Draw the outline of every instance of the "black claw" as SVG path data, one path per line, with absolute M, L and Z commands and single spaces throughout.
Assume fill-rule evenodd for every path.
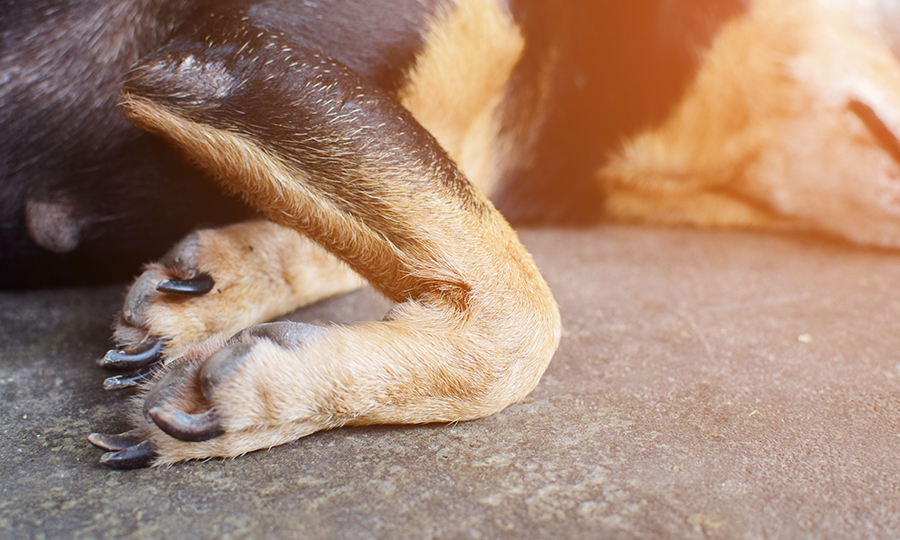
M 144 441 L 135 445 L 119 451 L 109 452 L 105 453 L 100 459 L 100 463 L 117 470 L 122 470 L 144 468 L 149 467 L 156 456 L 156 452 L 154 447 L 150 441 Z
M 165 279 L 156 285 L 156 290 L 161 292 L 187 296 L 201 296 L 211 291 L 215 285 L 215 282 L 210 275 L 204 273 L 200 273 L 195 276 L 188 279 L 178 280 Z
M 175 413 L 170 413 L 158 407 L 154 407 L 147 412 L 160 429 L 171 436 L 187 442 L 200 442 L 215 438 L 224 433 L 217 415 L 211 409 L 199 414 Z
M 164 345 L 163 341 L 154 337 L 149 337 L 133 348 L 120 350 L 111 350 L 106 353 L 99 363 L 101 367 L 119 369 L 137 369 L 150 365 L 158 360 L 162 352 Z
M 104 450 L 111 451 L 119 451 L 128 449 L 141 443 L 144 440 L 139 436 L 127 432 L 117 435 L 96 433 L 92 433 L 88 438 L 89 442 L 95 446 Z
M 150 379 L 157 370 L 161 368 L 160 364 L 154 364 L 136 371 L 130 374 L 111 377 L 104 380 L 103 385 L 104 390 L 119 390 L 140 385 L 141 383 Z

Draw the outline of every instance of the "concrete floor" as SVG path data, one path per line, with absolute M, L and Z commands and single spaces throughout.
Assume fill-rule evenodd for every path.
M 107 326 L 122 297 L 121 287 L 0 294 L 0 538 L 196 538 L 485 539 L 714 538 L 900 538 L 900 255 L 814 240 L 733 232 L 662 230 L 610 226 L 584 231 L 536 230 L 522 232 L 563 308 L 564 332 L 560 350 L 536 391 L 526 401 L 490 418 L 462 424 L 336 430 L 236 460 L 191 463 L 164 469 L 112 472 L 96 464 L 101 453 L 86 442 L 89 432 L 123 429 L 118 412 L 127 395 L 100 391 L 105 374 L 94 362 L 109 347 Z M 361 291 L 295 313 L 293 319 L 320 322 L 379 317 L 388 307 L 370 292 Z

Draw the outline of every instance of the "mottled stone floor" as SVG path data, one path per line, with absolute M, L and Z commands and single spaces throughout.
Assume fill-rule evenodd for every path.
M 510 539 L 691 538 L 900 538 L 900 255 L 809 239 L 730 232 L 663 230 L 608 226 L 585 231 L 535 230 L 521 233 L 558 297 L 565 325 L 561 348 L 538 388 L 526 401 L 490 418 L 462 424 L 336 430 L 235 460 L 192 463 L 165 469 L 113 472 L 96 464 L 101 453 L 85 441 L 89 432 L 123 429 L 118 412 L 126 396 L 100 390 L 105 374 L 94 362 L 108 347 L 108 325 L 122 297 L 122 287 L 0 293 L 0 538 L 172 538 Z M 367 290 L 296 312 L 293 319 L 321 322 L 379 318 L 388 306 Z

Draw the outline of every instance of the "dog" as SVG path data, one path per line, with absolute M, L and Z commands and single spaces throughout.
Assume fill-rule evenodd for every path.
M 456 422 L 492 414 L 525 397 L 537 385 L 560 340 L 560 315 L 551 291 L 509 223 L 573 223 L 607 219 L 659 224 L 820 231 L 862 244 L 891 248 L 900 246 L 900 72 L 898 35 L 891 32 L 900 10 L 880 0 L 639 0 L 628 3 L 524 0 L 324 0 L 316 3 L 279 0 L 64 0 L 3 3 L 0 56 L 0 285 L 8 288 L 119 280 L 153 257 L 130 288 L 113 334 L 118 345 L 100 365 L 134 372 L 107 378 L 106 388 L 141 387 L 129 419 L 135 428 L 121 435 L 92 434 L 88 440 L 105 451 L 100 462 L 118 470 L 237 455 L 295 440 L 319 430 L 351 425 Z M 266 320 L 367 282 L 396 304 L 382 321 L 329 327 Z

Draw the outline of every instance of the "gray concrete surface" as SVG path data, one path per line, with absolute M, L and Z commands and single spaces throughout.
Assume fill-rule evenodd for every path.
M 101 453 L 85 441 L 90 432 L 122 429 L 118 412 L 127 396 L 100 391 L 104 372 L 93 363 L 108 347 L 108 324 L 122 296 L 121 287 L 0 294 L 0 538 L 283 538 L 398 539 L 515 538 L 519 539 L 684 538 L 900 538 L 900 255 L 814 240 L 733 232 L 662 230 L 609 226 L 586 231 L 536 230 L 521 233 L 558 296 L 565 327 L 561 348 L 537 390 L 526 401 L 490 418 L 462 424 L 337 430 L 234 460 L 201 462 L 160 469 L 113 473 L 96 464 Z M 299 320 L 326 322 L 379 317 L 387 306 L 365 290 L 293 314 Z

